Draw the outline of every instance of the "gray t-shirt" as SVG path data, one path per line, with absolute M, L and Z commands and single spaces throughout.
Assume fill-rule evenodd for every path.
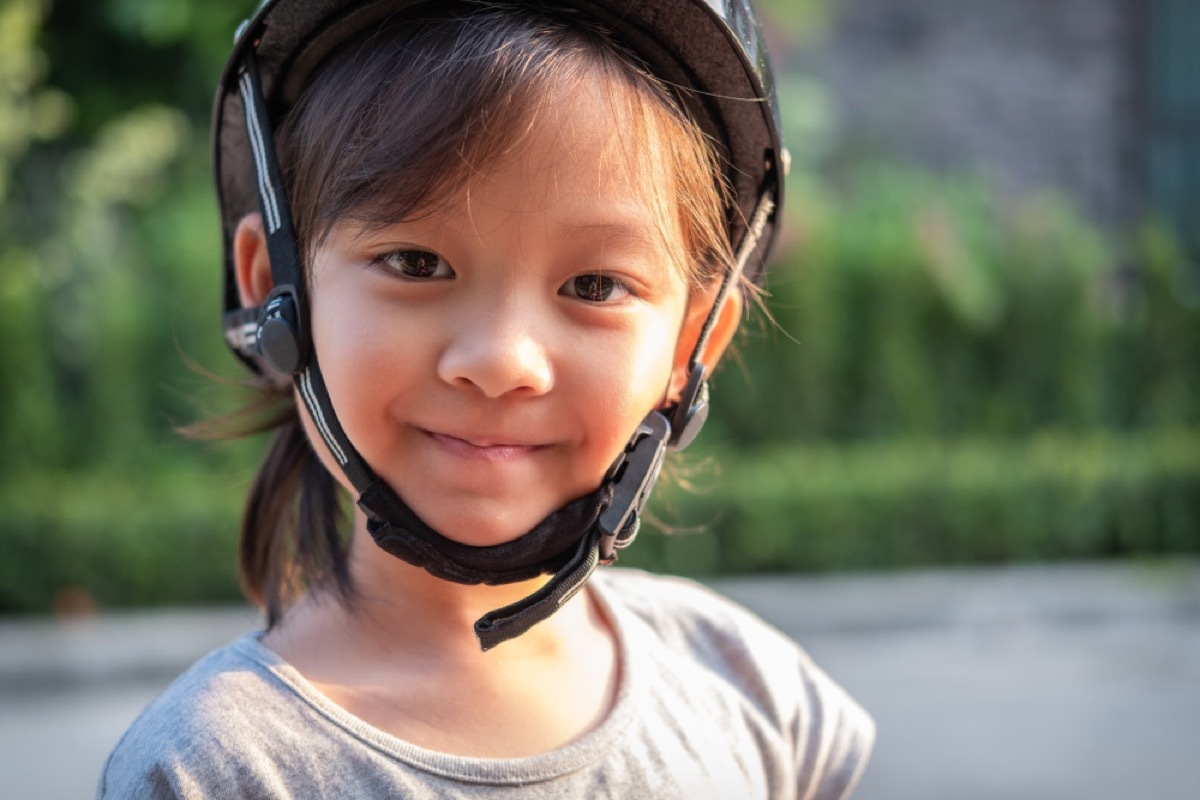
M 97 798 L 639 798 L 832 800 L 847 796 L 867 758 L 875 735 L 872 720 L 790 640 L 731 602 L 692 582 L 611 568 L 598 571 L 588 588 L 613 619 L 620 645 L 622 681 L 612 711 L 598 727 L 558 750 L 526 758 L 496 759 L 459 757 L 417 747 L 369 725 L 328 700 L 287 663 L 259 643 L 260 634 L 250 634 L 200 660 L 145 709 L 116 746 L 99 781 Z

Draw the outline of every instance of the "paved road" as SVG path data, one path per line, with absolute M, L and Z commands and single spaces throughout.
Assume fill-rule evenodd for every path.
M 785 577 L 719 581 L 717 587 L 755 610 L 804 644 L 817 660 L 871 710 L 879 725 L 880 741 L 855 800 L 1118 800 L 1194 800 L 1200 792 L 1200 561 L 1163 565 L 1079 565 L 830 577 Z M 106 615 L 82 622 L 0 621 L 0 797 L 54 800 L 89 796 L 105 754 L 140 708 L 192 659 L 257 624 L 254 614 L 244 609 Z

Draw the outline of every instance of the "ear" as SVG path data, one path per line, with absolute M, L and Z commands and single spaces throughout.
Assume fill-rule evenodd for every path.
M 689 303 L 676 350 L 669 394 L 670 401 L 676 401 L 687 384 L 689 361 L 710 311 L 716 290 L 696 292 Z M 727 295 L 718 312 L 708 339 L 699 359 L 707 368 L 707 372 L 711 374 L 730 343 L 740 324 L 744 305 L 742 294 L 734 287 Z
M 233 251 L 236 276 L 240 299 L 243 307 L 250 308 L 262 305 L 274 286 L 264 228 L 261 214 L 256 212 L 247 215 L 240 220 L 233 239 Z

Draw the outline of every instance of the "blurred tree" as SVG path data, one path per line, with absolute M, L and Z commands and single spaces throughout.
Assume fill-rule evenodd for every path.
M 3 237 L 0 307 L 7 346 L 0 355 L 0 384 L 18 389 L 0 395 L 0 445 L 20 458 L 6 459 L 4 468 L 78 468 L 152 458 L 170 419 L 191 416 L 178 394 L 189 379 L 178 353 L 179 321 L 192 315 L 182 301 L 218 308 L 215 270 L 218 228 L 206 176 L 206 137 L 209 97 L 242 3 L 195 3 L 184 0 L 160 0 L 154 3 L 5 0 L 0 8 L 0 121 L 0 233 Z M 183 347 L 195 347 L 188 331 Z

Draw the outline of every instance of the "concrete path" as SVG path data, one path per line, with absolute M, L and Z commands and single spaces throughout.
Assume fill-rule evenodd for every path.
M 1128 800 L 1191 800 L 1200 796 L 1200 561 L 1162 565 L 1080 565 L 823 577 L 789 577 L 725 580 L 713 583 L 793 636 L 875 715 L 880 741 L 855 800 Z M 104 756 L 141 707 L 194 658 L 257 625 L 257 616 L 245 609 L 113 614 L 76 622 L 0 621 L 0 796 L 16 800 L 90 797 Z

